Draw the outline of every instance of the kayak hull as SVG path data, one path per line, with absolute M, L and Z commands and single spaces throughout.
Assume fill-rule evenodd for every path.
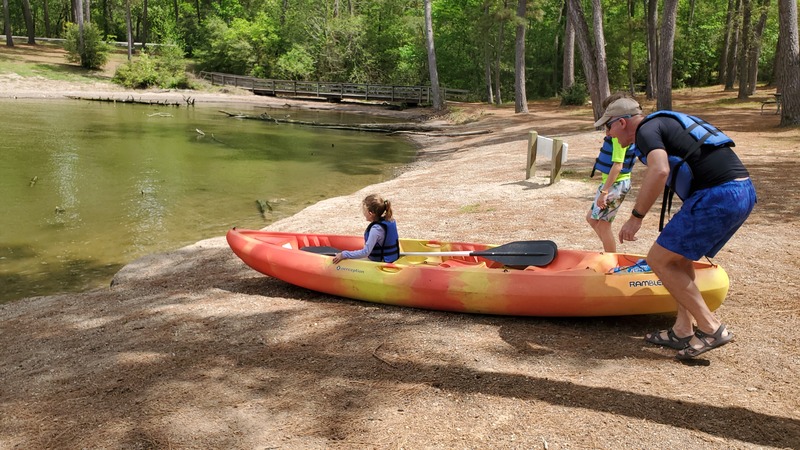
M 607 273 L 616 266 L 632 266 L 642 255 L 606 253 L 559 249 L 553 261 L 545 267 L 510 268 L 479 256 L 437 256 L 435 252 L 482 251 L 495 246 L 486 244 L 400 239 L 401 252 L 431 252 L 428 256 L 403 256 L 394 263 L 382 263 L 365 260 L 345 260 L 333 265 L 331 256 L 300 250 L 304 247 L 328 246 L 344 250 L 355 250 L 363 247 L 363 236 L 352 236 L 243 230 L 234 228 L 227 233 L 227 240 L 232 250 L 245 264 L 264 274 L 307 289 L 338 296 L 377 303 L 444 311 L 498 315 L 568 317 L 610 316 L 671 313 L 676 311 L 676 303 L 654 273 Z M 725 299 L 729 285 L 728 276 L 720 266 L 703 262 L 695 262 L 696 282 L 709 309 L 716 310 Z

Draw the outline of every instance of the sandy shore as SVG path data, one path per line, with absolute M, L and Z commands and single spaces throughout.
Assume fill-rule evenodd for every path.
M 0 448 L 662 448 L 800 448 L 800 402 L 796 288 L 800 235 L 796 174 L 800 132 L 776 130 L 773 117 L 759 117 L 757 111 L 715 108 L 704 110 L 733 135 L 762 195 L 758 211 L 717 259 L 732 277 L 732 291 L 719 313 L 737 335 L 738 340 L 690 366 L 676 363 L 670 351 L 646 345 L 640 336 L 671 323 L 669 316 L 586 319 L 548 319 L 460 315 L 374 305 L 308 292 L 253 272 L 232 254 L 221 236 L 172 252 L 140 258 L 117 273 L 112 287 L 82 293 L 27 299 L 1 306 Z M 454 114 L 436 121 L 459 120 L 458 131 L 490 130 L 489 134 L 456 137 L 416 134 L 409 136 L 419 148 L 419 159 L 395 179 L 316 204 L 267 228 L 275 230 L 360 234 L 365 226 L 358 206 L 365 194 L 377 192 L 392 200 L 403 236 L 501 243 L 521 239 L 554 239 L 562 248 L 601 249 L 599 241 L 583 220 L 596 183 L 585 179 L 603 135 L 592 129 L 589 108 L 559 108 L 556 101 L 532 102 L 530 115 L 514 115 L 513 109 L 453 104 Z M 524 179 L 528 131 L 565 139 L 570 146 L 566 180 L 548 186 L 544 163 L 532 179 Z M 341 108 L 419 119 L 431 112 L 260 98 L 248 95 L 190 93 L 197 102 L 234 101 L 290 107 Z M 47 93 L 17 85 L 0 96 L 133 96 L 122 90 L 71 89 Z M 651 214 L 636 242 L 623 244 L 621 251 L 644 253 L 657 235 L 657 214 Z M 184 98 L 187 92 L 149 92 L 141 98 Z M 674 100 L 695 109 L 696 92 Z M 786 189 L 770 189 L 766 175 Z M 707 103 L 723 96 L 711 91 Z M 742 128 L 760 119 L 758 129 Z

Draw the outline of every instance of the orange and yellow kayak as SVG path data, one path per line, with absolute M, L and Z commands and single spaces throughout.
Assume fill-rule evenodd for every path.
M 610 316 L 669 313 L 676 311 L 676 302 L 653 272 L 628 272 L 623 269 L 634 264 L 644 256 L 636 255 L 559 249 L 548 264 L 528 267 L 507 266 L 481 254 L 499 246 L 486 244 L 407 239 L 400 239 L 401 257 L 395 263 L 383 263 L 366 260 L 344 260 L 334 265 L 331 256 L 310 251 L 308 247 L 331 247 L 342 250 L 356 250 L 363 247 L 363 236 L 292 233 L 234 229 L 227 232 L 227 240 L 234 253 L 253 269 L 297 286 L 328 294 L 370 302 L 435 310 L 500 315 L 539 316 Z M 725 299 L 729 286 L 728 275 L 719 265 L 699 261 L 694 263 L 697 283 L 705 301 L 712 311 L 717 309 Z M 479 255 L 442 256 L 448 254 L 475 253 Z

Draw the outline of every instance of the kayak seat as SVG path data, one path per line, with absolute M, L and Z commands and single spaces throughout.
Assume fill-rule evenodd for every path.
M 484 261 L 479 261 L 474 257 L 469 257 L 462 259 L 459 257 L 454 258 L 450 258 L 438 265 L 443 268 L 458 267 L 473 267 L 478 266 L 484 264 Z
M 612 253 L 590 253 L 577 263 L 574 268 L 577 269 L 590 269 L 599 273 L 606 273 L 618 265 L 618 258 L 616 254 Z
M 300 242 L 300 248 L 305 247 L 309 247 L 330 246 L 330 241 L 327 236 L 307 235 L 299 236 L 297 237 Z

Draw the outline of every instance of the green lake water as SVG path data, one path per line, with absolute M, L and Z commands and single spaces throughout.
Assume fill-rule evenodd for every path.
M 230 118 L 219 110 L 255 114 L 266 112 L 274 117 L 331 123 L 375 123 L 372 117 L 291 110 L 271 110 L 245 105 L 169 107 L 66 100 L 48 101 L 0 99 L 4 118 L 0 127 L 0 303 L 31 296 L 84 290 L 107 285 L 122 265 L 147 254 L 171 250 L 206 238 L 223 235 L 230 227 L 259 228 L 325 198 L 346 194 L 392 177 L 400 167 L 413 159 L 416 150 L 405 140 L 376 133 L 353 132 Z M 257 199 L 269 204 L 262 215 Z

